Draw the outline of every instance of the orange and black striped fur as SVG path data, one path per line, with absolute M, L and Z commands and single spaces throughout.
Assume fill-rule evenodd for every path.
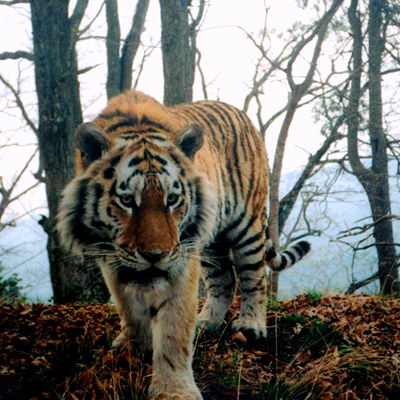
M 76 144 L 80 151 L 79 159 L 80 173 L 65 189 L 59 215 L 58 229 L 63 243 L 77 254 L 94 256 L 100 266 L 121 318 L 122 332 L 114 343 L 115 347 L 126 344 L 131 337 L 139 338 L 143 345 L 153 349 L 154 376 L 150 389 L 150 396 L 177 394 L 190 399 L 202 399 L 201 395 L 194 382 L 191 368 L 193 336 L 196 324 L 198 283 L 200 268 L 207 292 L 207 301 L 197 320 L 197 324 L 205 329 L 218 329 L 234 297 L 236 275 L 242 300 L 240 315 L 233 325 L 233 329 L 253 332 L 256 337 L 265 335 L 266 292 L 265 265 L 277 270 L 282 270 L 292 265 L 309 251 L 309 243 L 302 242 L 280 254 L 275 252 L 267 230 L 268 167 L 265 146 L 259 133 L 245 114 L 232 106 L 221 102 L 205 101 L 168 108 L 141 92 L 128 91 L 110 100 L 105 110 L 92 122 L 81 125 L 76 132 Z

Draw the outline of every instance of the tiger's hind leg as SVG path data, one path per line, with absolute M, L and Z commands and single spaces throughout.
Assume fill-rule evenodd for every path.
M 232 261 L 229 256 L 229 247 L 224 239 L 218 238 L 206 251 L 206 257 L 202 262 L 201 274 L 206 288 L 206 302 L 201 312 L 198 317 L 197 324 L 200 328 L 210 331 L 218 330 L 222 323 L 228 310 L 232 303 L 234 295 L 236 282 Z
M 232 242 L 233 261 L 236 269 L 239 283 L 238 283 L 241 295 L 241 307 L 238 319 L 233 322 L 233 329 L 245 332 L 256 338 L 265 337 L 267 333 L 266 328 L 266 280 L 265 257 L 265 229 L 262 223 L 254 222 L 250 229 L 244 231 L 242 230 Z

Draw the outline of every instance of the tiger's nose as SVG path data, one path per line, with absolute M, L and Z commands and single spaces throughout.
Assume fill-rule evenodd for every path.
M 168 255 L 170 253 L 167 251 L 156 251 L 158 250 L 152 251 L 142 251 L 138 250 L 138 253 L 144 258 L 148 261 L 152 263 L 155 263 L 159 261 Z

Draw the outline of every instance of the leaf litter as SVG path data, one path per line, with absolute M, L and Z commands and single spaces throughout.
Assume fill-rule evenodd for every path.
M 315 301 L 305 294 L 292 300 L 278 303 L 267 313 L 268 337 L 258 340 L 230 330 L 231 321 L 236 318 L 239 311 L 240 297 L 236 298 L 219 332 L 198 332 L 195 341 L 195 351 L 193 364 L 196 381 L 206 400 L 263 400 L 270 399 L 367 400 L 400 399 L 400 299 L 385 299 L 377 296 L 357 295 L 329 295 Z M 119 333 L 119 317 L 111 305 L 84 305 L 80 304 L 48 305 L 39 304 L 0 305 L 0 400 L 86 399 L 145 399 L 152 374 L 151 355 L 143 354 L 136 342 L 121 350 L 111 349 L 111 342 Z

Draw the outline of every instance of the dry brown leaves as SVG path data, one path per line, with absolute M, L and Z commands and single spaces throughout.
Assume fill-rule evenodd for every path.
M 221 331 L 213 334 L 200 333 L 196 338 L 194 364 L 195 376 L 206 400 L 279 398 L 284 399 L 400 399 L 400 300 L 386 299 L 370 296 L 327 296 L 314 303 L 305 295 L 294 300 L 282 302 L 279 311 L 267 313 L 268 338 L 257 341 L 230 331 L 230 322 L 237 315 L 240 299 L 236 299 Z M 35 304 L 14 306 L 4 305 L 0 306 L 0 388 L 0 399 L 123 399 L 144 399 L 151 376 L 151 364 L 145 361 L 135 345 L 120 352 L 111 349 L 111 342 L 118 332 L 119 319 L 112 307 L 91 305 L 51 305 Z M 334 336 L 325 335 L 326 342 L 322 349 L 311 346 L 310 337 L 326 326 L 336 332 Z M 259 394 L 261 389 L 264 397 Z

